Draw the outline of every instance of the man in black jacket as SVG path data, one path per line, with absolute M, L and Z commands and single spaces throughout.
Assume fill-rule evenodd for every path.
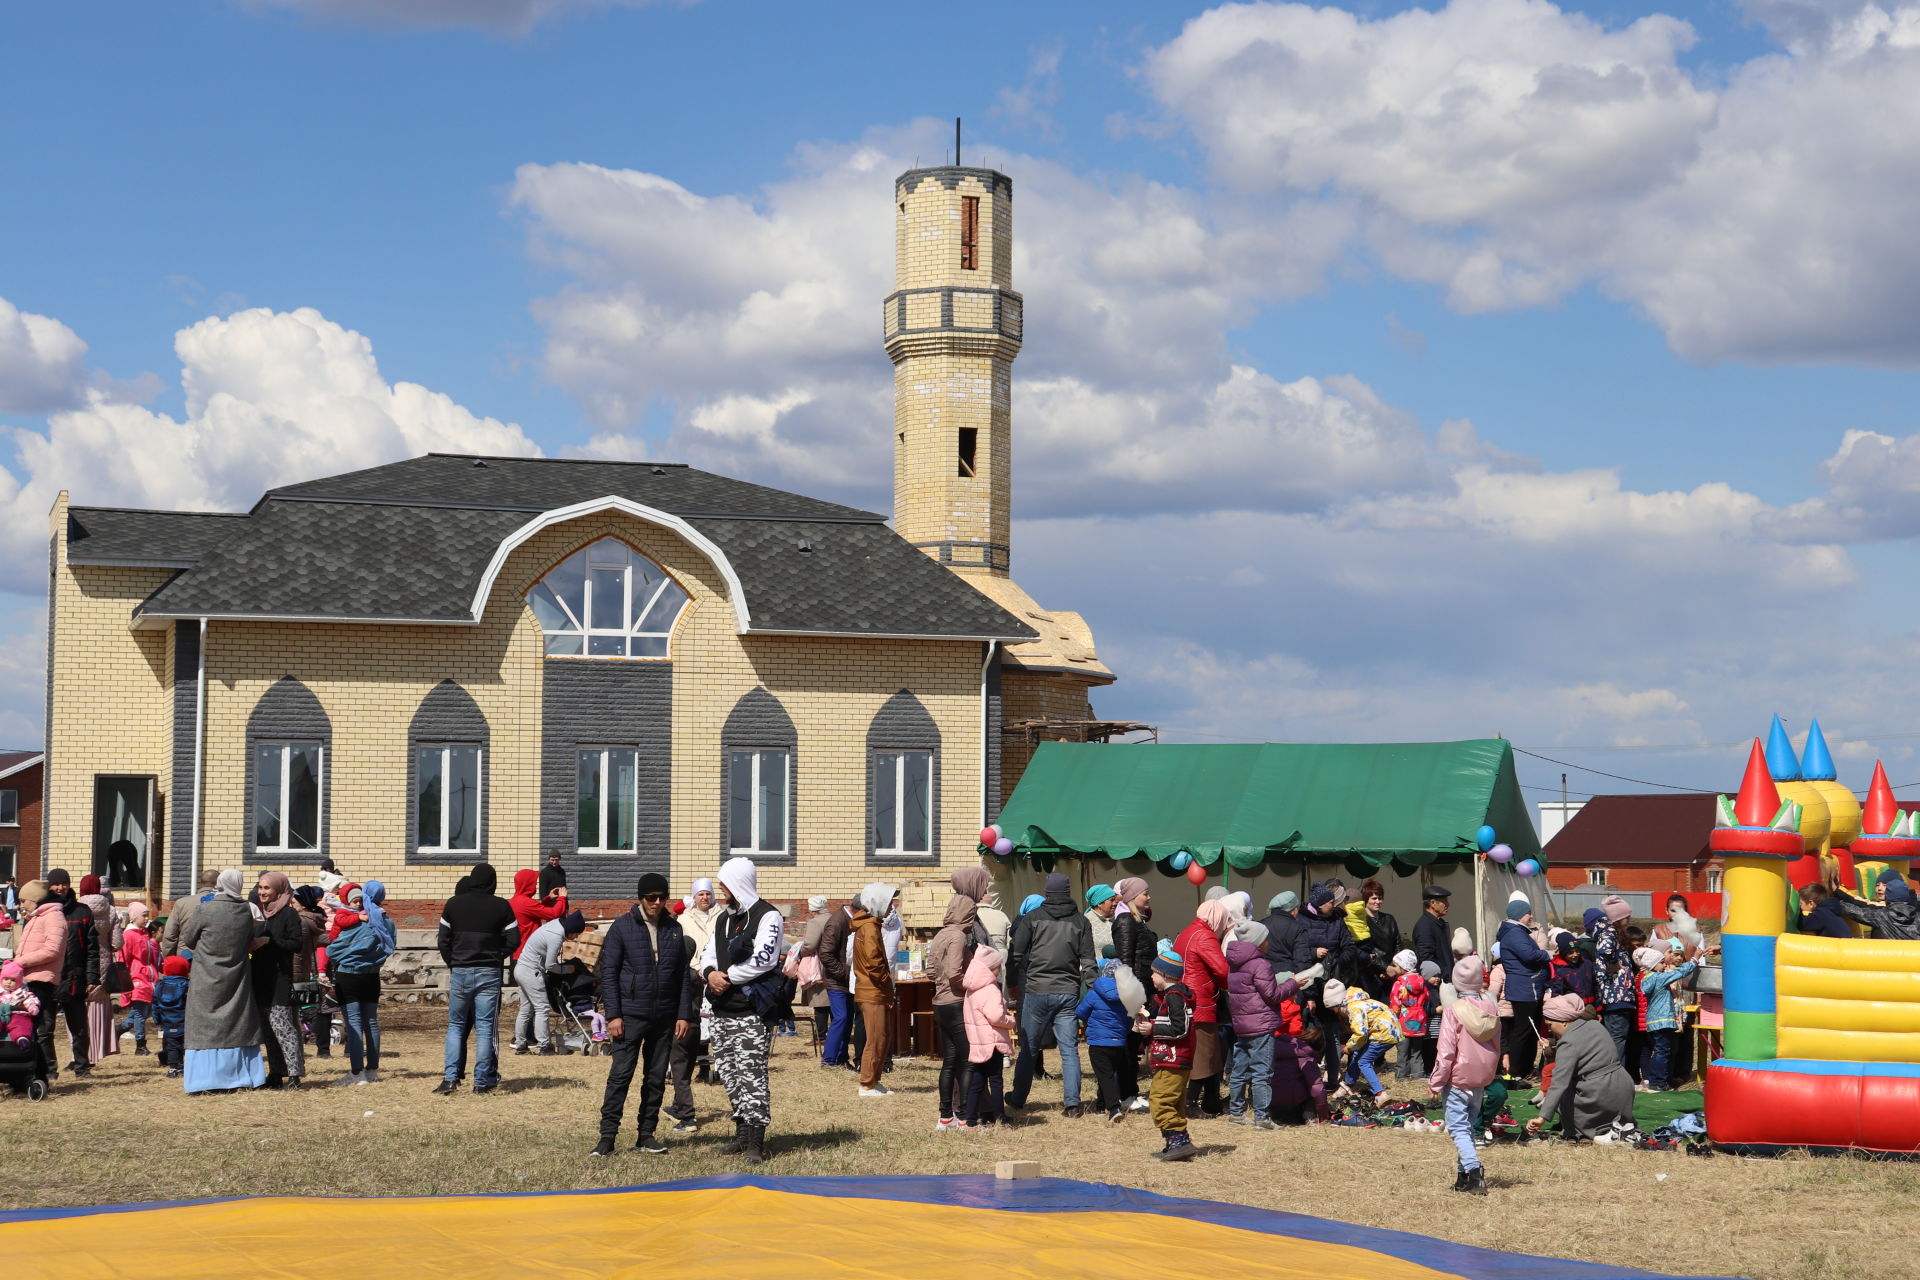
M 1915 941 L 1920 939 L 1920 902 L 1904 876 L 1890 866 L 1882 872 L 1876 883 L 1876 894 L 1883 899 L 1878 905 L 1860 900 L 1835 887 L 1831 901 L 1836 902 L 1839 913 L 1849 920 L 1869 927 L 1871 939 Z
M 58 867 L 46 874 L 49 895 L 61 903 L 67 941 L 64 965 L 58 983 L 59 1008 L 68 1029 L 73 1058 L 68 1068 L 77 1078 L 87 1076 L 91 1072 L 88 1003 L 105 998 L 93 913 L 74 893 L 69 872 Z M 52 1017 L 47 1016 L 41 1026 L 42 1047 L 49 1072 L 53 1072 L 58 1061 L 54 1054 Z
M 1412 931 L 1413 952 L 1422 964 L 1431 962 L 1439 966 L 1443 975 L 1450 975 L 1454 961 L 1451 951 L 1451 936 L 1445 925 L 1445 918 L 1449 908 L 1450 890 L 1444 886 L 1429 884 L 1422 890 L 1423 910 Z
M 670 886 L 663 875 L 649 872 L 638 879 L 637 905 L 612 923 L 602 949 L 598 973 L 612 1058 L 601 1109 L 599 1142 L 590 1154 L 599 1157 L 612 1156 L 636 1063 L 645 1062 L 635 1150 L 660 1155 L 668 1149 L 655 1136 L 673 1042 L 688 1037 L 698 996 L 685 934 L 665 906 Z
M 438 949 L 449 970 L 448 1030 L 445 1043 L 443 1080 L 432 1092 L 446 1096 L 456 1091 L 465 1062 L 467 1034 L 472 1030 L 476 1041 L 474 1093 L 490 1094 L 498 1085 L 497 1027 L 504 965 L 518 947 L 518 926 L 510 905 L 496 894 L 497 878 L 491 864 L 481 863 L 462 882 L 464 887 L 445 903 L 437 932 Z
M 1063 1081 L 1063 1114 L 1079 1117 L 1081 1076 L 1075 1008 L 1096 973 L 1090 924 L 1073 903 L 1069 878 L 1056 872 L 1047 877 L 1043 904 L 1020 918 L 1013 928 L 1007 972 L 1008 999 L 1019 1004 L 1020 1045 L 1013 1087 L 1005 1100 L 1010 1107 L 1022 1108 L 1027 1101 L 1038 1054 L 1050 1037 L 1060 1050 Z
M 1299 898 L 1296 892 L 1288 890 L 1274 895 L 1269 902 L 1269 914 L 1263 922 L 1268 931 L 1267 954 L 1274 959 L 1276 971 L 1292 968 L 1292 959 L 1300 926 L 1298 915 Z

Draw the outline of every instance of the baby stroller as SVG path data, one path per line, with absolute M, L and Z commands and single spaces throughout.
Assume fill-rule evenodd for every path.
M 37 1039 L 30 1041 L 24 1046 L 9 1040 L 0 1040 L 0 1081 L 8 1085 L 14 1094 L 24 1094 L 31 1102 L 46 1099 L 50 1086 Z
M 549 1032 L 565 1053 L 579 1052 L 588 1056 L 605 1052 L 607 1037 L 605 1020 L 597 1010 L 598 982 L 592 967 L 580 958 L 571 956 L 547 971 L 547 993 L 554 1025 Z

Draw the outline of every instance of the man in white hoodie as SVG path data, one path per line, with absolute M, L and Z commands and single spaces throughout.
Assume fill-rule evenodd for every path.
M 750 1166 L 764 1160 L 764 1139 L 770 1120 L 768 1057 L 773 1021 L 785 1015 L 784 1010 L 756 1005 L 754 984 L 770 977 L 777 981 L 784 940 L 784 920 L 778 910 L 758 896 L 756 865 L 746 857 L 734 857 L 722 866 L 718 876 L 726 902 L 699 957 L 699 975 L 705 991 L 706 1018 L 714 1068 L 728 1094 L 737 1135 L 720 1149 L 722 1154 L 744 1154 Z

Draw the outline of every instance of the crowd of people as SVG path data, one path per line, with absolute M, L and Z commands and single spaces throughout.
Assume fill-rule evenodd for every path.
M 240 870 L 203 873 L 197 891 L 175 902 L 163 923 L 144 899 L 120 905 L 91 873 L 74 886 L 69 873 L 59 868 L 16 888 L 11 958 L 0 970 L 0 999 L 10 1032 L 29 1032 L 42 1077 L 52 1082 L 62 1074 L 55 1031 L 64 1022 L 69 1054 L 64 1071 L 81 1078 L 130 1038 L 134 1055 L 150 1055 L 158 1038 L 158 1064 L 190 1094 L 263 1087 L 299 1088 L 308 1073 L 307 1041 L 318 1059 L 331 1056 L 333 1009 L 341 1011 L 350 1071 L 339 1083 L 365 1083 L 379 1078 L 379 970 L 395 947 L 395 928 L 382 909 L 385 888 L 377 881 L 349 884 L 327 860 L 321 866 L 322 885 L 294 887 L 282 872 L 261 872 L 250 889 Z
M 1545 928 L 1517 892 L 1484 958 L 1465 928 L 1448 928 L 1449 889 L 1425 886 L 1420 917 L 1403 933 L 1375 879 L 1350 892 L 1339 878 L 1275 895 L 1257 920 L 1248 893 L 1212 889 L 1189 924 L 1164 939 L 1154 930 L 1151 886 L 1136 876 L 1092 887 L 1076 901 L 1068 877 L 1055 873 L 1009 917 L 984 866 L 955 871 L 941 926 L 924 952 L 941 1046 L 935 1126 L 939 1132 L 992 1130 L 1028 1108 L 1055 1052 L 1063 1115 L 1119 1122 L 1143 1111 L 1160 1136 L 1159 1160 L 1192 1158 L 1191 1121 L 1213 1117 L 1257 1129 L 1329 1122 L 1337 1103 L 1368 1109 L 1389 1101 L 1388 1058 L 1399 1080 L 1424 1080 L 1458 1148 L 1457 1190 L 1485 1191 L 1479 1153 L 1508 1090 L 1537 1087 L 1540 1113 L 1526 1128 L 1585 1142 L 1631 1121 L 1635 1091 L 1661 1090 L 1692 1075 L 1681 1021 L 1686 981 L 1713 951 L 1676 893 L 1664 922 L 1642 931 L 1618 895 L 1585 912 L 1579 931 Z M 82 1077 L 126 1037 L 142 1055 L 157 1034 L 160 1064 L 191 1093 L 302 1086 L 313 1057 L 329 1058 L 336 1010 L 349 1063 L 340 1085 L 379 1081 L 381 970 L 398 945 L 381 882 L 352 883 L 326 860 L 314 885 L 293 886 L 283 873 L 212 872 L 159 923 L 145 900 L 121 906 L 92 874 L 74 884 L 65 870 L 10 889 L 17 917 L 12 958 L 0 971 L 0 1025 L 11 1042 L 37 1044 L 48 1078 L 57 1078 L 56 1027 L 67 1027 L 70 1073 Z M 760 1163 L 772 1117 L 767 1061 L 773 1036 L 792 1033 L 796 1005 L 814 1017 L 821 1068 L 854 1072 L 858 1098 L 886 1098 L 900 920 L 898 887 L 876 881 L 841 906 L 817 895 L 791 937 L 783 913 L 758 895 L 755 863 L 736 857 L 677 897 L 662 875 L 641 875 L 634 904 L 608 927 L 594 972 L 609 1061 L 595 1157 L 613 1154 L 637 1073 L 636 1150 L 659 1154 L 662 1116 L 679 1134 L 698 1131 L 692 1084 L 710 1074 L 726 1089 L 734 1136 L 721 1150 Z M 509 1046 L 518 1054 L 558 1054 L 552 988 L 568 942 L 587 931 L 556 854 L 542 870 L 518 870 L 504 899 L 491 864 L 476 864 L 441 910 L 436 942 L 449 976 L 442 1095 L 466 1084 L 470 1042 L 474 1094 L 499 1087 L 498 1022 L 505 981 L 520 995 Z M 1820 884 L 1801 891 L 1801 931 L 1846 936 L 1853 921 L 1884 937 L 1920 937 L 1920 903 L 1902 878 L 1889 871 L 1869 903 Z M 1080 1044 L 1093 1071 L 1088 1099 Z

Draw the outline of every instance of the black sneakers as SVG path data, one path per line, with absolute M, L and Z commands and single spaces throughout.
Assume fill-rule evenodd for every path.
M 654 1136 L 650 1134 L 639 1137 L 636 1141 L 634 1149 L 642 1153 L 655 1155 L 667 1153 L 668 1147 Z
M 590 1157 L 607 1158 L 614 1155 L 615 1141 L 612 1137 L 602 1136 L 598 1141 L 595 1147 L 589 1153 Z
M 432 1094 L 443 1096 L 451 1095 L 456 1092 L 458 1085 L 455 1081 L 443 1080 L 432 1090 Z

